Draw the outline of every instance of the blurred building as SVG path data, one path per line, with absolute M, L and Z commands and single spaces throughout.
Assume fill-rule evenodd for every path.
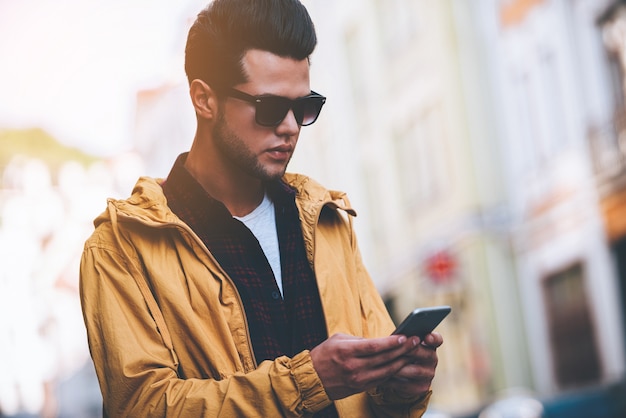
M 302 135 L 292 169 L 309 173 L 328 186 L 348 191 L 359 216 L 356 221 L 365 260 L 397 321 L 416 305 L 452 304 L 455 314 L 440 327 L 446 338 L 435 383 L 434 404 L 453 412 L 478 408 L 503 389 L 526 386 L 547 402 L 580 390 L 608 387 L 625 379 L 624 292 L 625 237 L 624 196 L 623 90 L 626 15 L 621 1 L 595 0 L 374 0 L 346 2 L 316 0 L 306 2 L 318 29 L 319 45 L 311 63 L 313 88 L 329 97 L 321 119 Z
M 177 156 L 181 153 L 189 150 L 195 133 L 195 112 L 189 98 L 189 89 L 184 70 L 184 53 L 187 34 L 198 12 L 210 2 L 209 0 L 190 0 L 179 15 L 173 16 L 177 21 L 181 29 L 177 38 L 169 45 L 171 49 L 168 75 L 163 79 L 154 80 L 151 85 L 145 86 L 137 91 L 136 100 L 134 131 L 132 136 L 134 140 L 133 148 L 143 159 L 145 166 L 145 171 L 140 174 L 160 178 L 166 177 Z
M 457 36 L 457 8 L 452 1 L 371 0 L 356 2 L 317 1 L 306 3 L 318 28 L 319 46 L 312 60 L 313 88 L 329 97 L 321 119 L 309 130 L 303 131 L 292 169 L 309 173 L 330 187 L 347 190 L 358 213 L 356 221 L 365 262 L 387 300 L 393 317 L 398 321 L 416 306 L 452 304 L 454 313 L 439 328 L 447 336 L 435 382 L 433 404 L 457 412 L 479 407 L 492 388 L 532 384 L 522 323 L 507 229 L 509 220 L 498 152 L 483 132 L 492 129 L 485 118 L 470 119 Z
M 602 32 L 596 21 L 607 5 L 606 1 L 513 0 L 509 1 L 482 1 L 479 7 L 465 8 L 484 59 L 474 65 L 486 77 L 481 84 L 490 99 L 480 102 L 490 114 L 485 117 L 495 126 L 493 144 L 498 146 L 504 169 L 501 173 L 506 185 L 506 198 L 510 220 L 510 230 L 530 359 L 533 388 L 545 397 L 555 396 L 569 390 L 620 381 L 624 375 L 624 321 L 619 279 L 614 268 L 604 224 L 588 135 L 613 117 L 616 97 L 610 75 L 611 68 L 602 44 Z
M 160 178 L 166 177 L 177 156 L 182 152 L 189 150 L 194 136 L 195 122 L 195 114 L 189 98 L 187 82 L 181 82 L 164 84 L 153 88 L 140 90 L 137 94 L 137 103 L 135 120 L 134 145 L 135 150 L 140 154 L 145 162 L 146 170 L 142 175 L 147 175 Z M 128 189 L 129 195 L 132 189 Z
M 619 296 L 621 302 L 624 334 L 626 335 L 626 171 L 626 38 L 626 1 L 612 1 L 597 21 L 602 31 L 604 45 L 610 73 L 611 90 L 613 94 L 613 107 L 604 119 L 589 127 L 589 139 L 591 147 L 597 184 L 599 191 L 607 238 L 611 248 L 615 269 L 620 281 Z
M 8 361 L 0 379 L 0 416 L 86 418 L 99 415 L 102 401 L 90 360 L 79 301 L 78 268 L 83 245 L 93 229 L 92 219 L 102 210 L 106 198 L 117 194 L 115 178 L 122 181 L 125 173 L 116 171 L 114 161 L 104 162 L 63 146 L 42 130 L 33 129 L 21 131 L 0 131 L 0 269 L 0 352 Z M 130 169 L 127 159 L 124 168 Z

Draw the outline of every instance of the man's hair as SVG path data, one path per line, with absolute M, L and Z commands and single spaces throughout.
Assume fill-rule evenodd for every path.
M 202 79 L 215 90 L 219 91 L 247 81 L 242 65 L 242 59 L 248 50 L 255 49 L 267 51 L 283 57 L 287 57 L 299 60 L 308 59 L 316 46 L 317 40 L 313 23 L 306 9 L 299 0 L 215 0 L 199 13 L 189 32 L 185 52 L 185 69 L 189 83 L 195 79 Z

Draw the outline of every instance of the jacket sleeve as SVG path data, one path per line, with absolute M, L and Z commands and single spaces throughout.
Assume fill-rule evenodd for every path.
M 363 322 L 364 337 L 377 337 L 390 335 L 395 327 L 390 317 L 386 307 L 363 262 L 353 228 L 351 226 L 353 256 L 355 260 L 356 275 L 358 282 Z M 378 389 L 367 392 L 370 407 L 375 417 L 401 418 L 415 418 L 420 417 L 425 413 L 431 394 L 431 390 L 423 396 L 411 398 L 403 398 L 390 391 L 382 389 Z
M 331 404 L 315 371 L 308 350 L 291 358 L 281 357 L 273 361 L 264 361 L 256 370 L 246 373 L 241 372 L 215 379 L 180 378 L 175 351 L 164 342 L 164 330 L 159 330 L 154 316 L 159 314 L 149 307 L 131 272 L 137 270 L 135 261 L 121 255 L 119 249 L 110 244 L 99 243 L 97 236 L 87 242 L 81 261 L 80 282 L 81 300 L 91 354 L 99 381 L 103 398 L 104 415 L 111 417 L 198 417 L 279 416 L 294 417 L 307 416 Z

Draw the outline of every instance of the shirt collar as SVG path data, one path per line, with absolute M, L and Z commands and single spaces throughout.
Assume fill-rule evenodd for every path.
M 227 208 L 219 201 L 210 196 L 185 167 L 185 163 L 188 153 L 182 153 L 176 160 L 163 186 L 164 193 L 168 201 L 168 205 L 177 216 L 187 223 L 191 219 L 205 226 L 209 224 L 215 225 L 224 224 L 227 219 L 233 219 Z M 266 190 L 270 198 L 277 207 L 285 205 L 294 204 L 296 191 L 282 180 L 278 180 L 265 183 Z

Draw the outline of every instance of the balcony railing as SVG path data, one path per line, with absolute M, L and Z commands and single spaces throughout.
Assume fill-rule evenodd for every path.
M 596 179 L 600 193 L 604 196 L 616 190 L 626 187 L 626 108 L 620 108 L 615 111 L 612 119 L 604 124 L 590 127 L 588 131 L 588 138 L 594 169 Z

